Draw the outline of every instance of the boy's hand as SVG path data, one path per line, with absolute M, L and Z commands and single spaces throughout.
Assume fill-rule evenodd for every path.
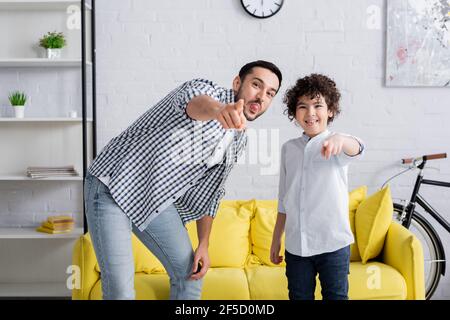
M 321 151 L 322 156 L 326 158 L 328 160 L 331 156 L 340 154 L 342 152 L 344 145 L 345 141 L 345 137 L 342 137 L 344 136 L 338 134 L 334 134 L 323 142 L 323 145 Z
M 283 256 L 281 256 L 279 255 L 281 247 L 281 242 L 276 240 L 273 240 L 271 245 L 270 254 L 270 259 L 272 263 L 276 264 L 280 264 L 283 260 Z
M 243 111 L 244 107 L 244 100 L 240 99 L 236 103 L 232 103 L 225 105 L 218 114 L 216 119 L 219 121 L 224 129 L 236 129 L 241 130 L 245 129 L 247 120 L 246 119 Z

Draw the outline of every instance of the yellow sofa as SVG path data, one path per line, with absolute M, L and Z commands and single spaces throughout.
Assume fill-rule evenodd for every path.
M 202 299 L 288 299 L 287 280 L 285 276 L 285 264 L 273 265 L 270 261 L 269 256 L 272 233 L 277 213 L 277 201 L 261 200 L 240 201 L 222 200 L 212 229 L 209 247 L 211 266 L 204 279 Z M 406 229 L 393 221 L 389 227 L 381 254 L 376 258 L 364 264 L 360 261 L 352 261 L 350 265 L 349 284 L 349 299 L 424 299 L 423 253 L 419 241 Z M 133 252 L 135 260 L 135 286 L 137 299 L 169 299 L 169 279 L 160 263 L 133 234 Z M 73 253 L 73 264 L 79 266 L 81 271 L 81 287 L 73 289 L 72 299 L 101 299 L 101 276 L 89 234 L 85 234 L 76 241 Z M 191 223 L 187 226 L 194 248 L 197 244 L 195 223 Z M 317 281 L 316 299 L 321 299 L 320 282 Z

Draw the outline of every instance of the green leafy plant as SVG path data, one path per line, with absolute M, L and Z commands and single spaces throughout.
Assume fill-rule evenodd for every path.
M 24 92 L 16 91 L 15 92 L 11 92 L 9 95 L 9 100 L 12 106 L 24 106 L 27 100 L 27 97 Z
M 53 31 L 55 32 L 49 32 L 40 39 L 39 42 L 40 46 L 47 49 L 56 49 L 63 48 L 66 44 L 65 35 L 61 32 L 57 33 L 59 32 Z

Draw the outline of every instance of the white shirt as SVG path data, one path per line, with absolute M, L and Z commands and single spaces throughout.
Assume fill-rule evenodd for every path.
M 226 151 L 230 145 L 234 137 L 234 129 L 228 129 L 222 138 L 216 146 L 212 154 L 206 163 L 208 168 L 210 168 L 215 165 L 219 163 L 224 159 L 224 156 Z
M 289 253 L 300 256 L 310 256 L 335 251 L 351 244 L 354 240 L 349 221 L 348 194 L 348 181 L 347 174 L 349 161 L 359 157 L 364 148 L 362 142 L 354 137 L 360 144 L 360 152 L 358 156 L 348 156 L 343 152 L 326 160 L 321 154 L 322 142 L 333 133 L 326 130 L 320 134 L 310 139 L 305 133 L 299 138 L 289 140 L 282 146 L 278 204 L 278 212 L 286 214 L 285 232 L 286 236 L 286 249 Z

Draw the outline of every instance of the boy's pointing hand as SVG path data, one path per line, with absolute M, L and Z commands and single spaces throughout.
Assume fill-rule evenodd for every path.
M 344 144 L 345 138 L 338 134 L 335 134 L 329 138 L 324 141 L 322 147 L 321 152 L 322 156 L 328 160 L 331 156 L 340 154 L 342 151 Z

